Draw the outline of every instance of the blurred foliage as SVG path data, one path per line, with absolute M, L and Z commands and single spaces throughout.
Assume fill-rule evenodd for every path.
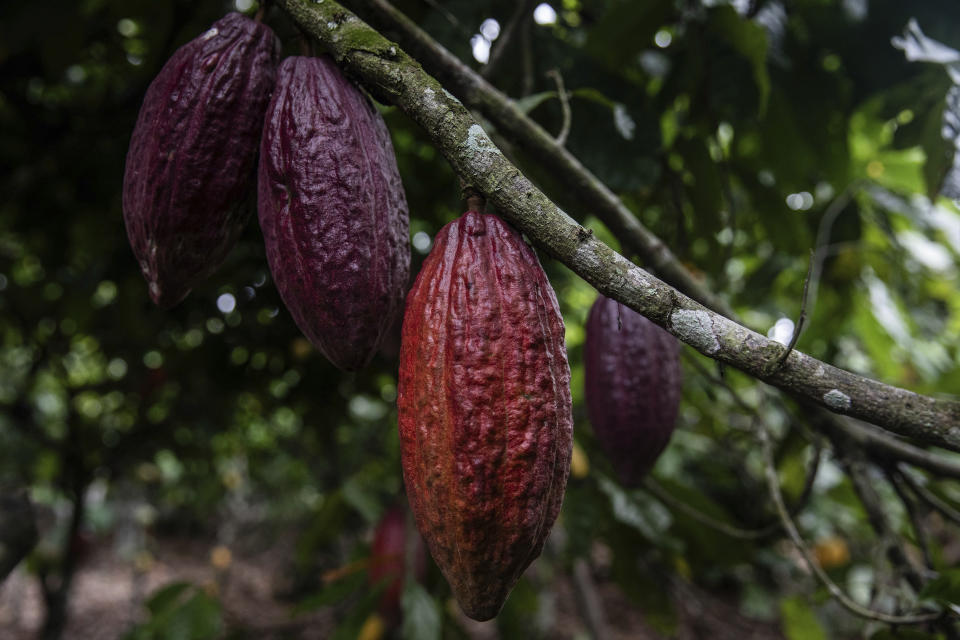
M 288 590 L 303 608 L 334 607 L 339 626 L 334 637 L 356 637 L 374 611 L 379 593 L 357 572 L 321 579 L 365 559 L 372 525 L 402 494 L 395 406 L 397 336 L 366 371 L 346 375 L 333 368 L 301 337 L 272 286 L 255 220 L 219 272 L 169 313 L 153 308 L 127 243 L 120 213 L 120 187 L 127 144 L 146 86 L 173 51 L 235 5 L 220 1 L 43 0 L 0 7 L 0 361 L 0 481 L 29 486 L 34 500 L 55 516 L 37 553 L 63 558 L 71 504 L 84 497 L 83 531 L 112 535 L 117 554 L 134 564 L 162 534 L 200 536 L 231 546 L 243 531 L 256 530 L 263 546 L 294 536 Z M 839 366 L 930 395 L 960 390 L 960 209 L 940 194 L 953 166 L 954 139 L 945 136 L 952 66 L 910 61 L 891 42 L 914 17 L 927 37 L 960 49 L 960 6 L 953 0 L 757 0 L 727 3 L 721 0 L 556 0 L 554 24 L 526 23 L 493 80 L 550 132 L 562 129 L 561 101 L 547 71 L 558 69 L 570 94 L 572 117 L 568 147 L 757 330 L 789 339 L 812 249 L 818 249 L 807 324 L 797 348 Z M 722 594 L 746 617 L 775 622 L 790 639 L 836 637 L 876 630 L 837 608 L 778 534 L 750 542 L 727 537 L 641 491 L 626 491 L 613 480 L 592 436 L 583 405 L 584 320 L 596 293 L 562 266 L 543 256 L 567 325 L 577 439 L 587 470 L 571 479 L 559 525 L 565 544 L 548 552 L 520 582 L 497 621 L 504 638 L 547 637 L 555 616 L 556 583 L 578 557 L 590 557 L 597 576 L 615 582 L 655 630 L 672 634 L 680 615 L 672 586 L 679 582 Z M 758 528 L 775 519 L 763 485 L 761 453 L 747 430 L 754 417 L 695 367 L 716 368 L 690 350 L 679 429 L 654 474 L 672 496 L 720 522 Z M 841 540 L 848 555 L 830 574 L 862 603 L 910 602 L 896 569 L 880 554 L 866 515 L 834 452 L 827 455 L 798 523 L 810 542 Z M 410 205 L 415 273 L 438 229 L 461 212 L 457 179 L 425 135 L 399 111 L 384 106 Z M 216 595 L 177 583 L 150 597 L 145 620 L 128 638 L 216 637 L 223 625 Z M 475 69 L 469 41 L 487 17 L 506 25 L 515 4 L 506 0 L 429 2 L 403 0 L 398 6 Z M 762 401 L 755 382 L 728 370 L 723 379 L 782 437 L 777 466 L 788 500 L 799 499 L 812 449 L 800 413 Z M 403 595 L 403 638 L 465 637 L 448 588 L 434 568 L 423 585 L 409 580 Z M 956 602 L 958 537 L 941 523 L 925 540 L 936 573 L 921 597 Z M 876 485 L 898 532 L 920 545 L 894 491 L 875 468 Z M 297 50 L 296 30 L 280 11 L 266 16 L 291 51 Z M 929 490 L 956 507 L 960 492 L 955 484 L 924 478 Z M 616 239 L 589 215 L 583 221 L 616 248 Z M 563 190 L 532 171 L 547 189 Z

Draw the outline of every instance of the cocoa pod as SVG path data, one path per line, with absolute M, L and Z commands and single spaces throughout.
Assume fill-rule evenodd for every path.
M 441 229 L 408 297 L 401 341 L 398 407 L 403 472 L 407 493 L 417 524 L 432 555 L 467 616 L 481 621 L 494 617 L 525 569 L 538 555 L 559 512 L 569 472 L 572 442 L 572 412 L 563 324 L 555 295 L 535 254 L 516 231 L 495 216 L 470 211 Z
M 133 132 L 126 160 L 122 199 L 122 206 L 128 237 L 155 304 L 169 308 L 183 299 L 191 289 L 221 265 L 247 222 L 254 166 L 265 112 L 273 85 L 281 46 L 270 28 L 236 12 L 217 21 L 208 31 L 178 49 L 149 86 Z
M 406 510 L 399 505 L 387 511 L 377 525 L 372 545 L 368 575 L 369 583 L 373 586 L 386 582 L 386 588 L 380 599 L 379 610 L 382 617 L 392 625 L 399 621 L 401 609 L 401 599 L 406 571 L 407 538 Z M 425 578 L 427 568 L 424 544 L 419 534 L 415 534 L 412 573 L 419 582 Z
M 637 486 L 667 445 L 675 427 L 681 393 L 681 372 L 678 341 L 671 335 L 636 312 L 614 300 L 600 296 L 591 308 L 587 323 L 584 350 L 585 396 L 588 415 L 599 445 L 611 462 L 615 473 L 625 486 Z
M 334 364 L 345 371 L 365 367 L 402 309 L 410 262 L 408 209 L 386 123 L 368 99 L 345 78 L 330 58 L 296 57 L 286 58 L 279 68 L 276 89 L 266 115 L 259 169 L 259 218 L 271 272 L 283 301 L 303 334 Z

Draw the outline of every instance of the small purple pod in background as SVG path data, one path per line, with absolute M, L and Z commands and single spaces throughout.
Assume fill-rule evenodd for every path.
M 681 394 L 681 368 L 679 358 L 679 343 L 673 336 L 628 307 L 601 295 L 592 306 L 586 326 L 584 353 L 585 394 L 588 414 L 599 445 L 611 462 L 616 474 L 623 485 L 633 487 L 640 483 L 667 445 L 675 427 Z

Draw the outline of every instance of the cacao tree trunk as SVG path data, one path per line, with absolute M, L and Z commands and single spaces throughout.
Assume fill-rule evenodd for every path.
M 17 565 L 35 546 L 38 536 L 32 508 L 25 488 L 11 488 L 0 489 L 0 582 L 1 584 Z
M 46 615 L 42 635 L 42 640 L 60 640 L 66 626 L 68 613 L 68 598 L 71 585 L 77 566 L 78 559 L 71 549 L 72 542 L 79 532 L 85 516 L 85 495 L 88 482 L 84 474 L 77 474 L 72 486 L 73 508 L 67 534 L 64 540 L 59 566 L 52 576 L 50 573 L 41 573 L 40 580 L 46 606 Z

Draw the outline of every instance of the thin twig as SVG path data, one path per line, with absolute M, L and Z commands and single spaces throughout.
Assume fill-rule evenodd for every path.
M 898 570 L 915 591 L 919 591 L 924 583 L 921 577 L 922 568 L 915 567 L 905 548 L 902 540 L 891 525 L 885 508 L 874 484 L 868 476 L 868 470 L 862 455 L 855 451 L 841 452 L 841 459 L 857 496 L 868 516 L 868 521 L 885 549 L 885 554 L 892 566 Z
M 765 474 L 770 494 L 782 523 L 792 542 L 803 558 L 809 569 L 829 592 L 847 610 L 858 616 L 891 624 L 919 624 L 931 622 L 940 618 L 942 614 L 937 612 L 913 614 L 900 616 L 888 614 L 862 606 L 845 593 L 826 573 L 816 561 L 804 541 L 784 502 L 774 461 L 772 444 L 766 426 L 760 423 L 757 433 L 760 440 L 765 462 Z
M 840 436 L 848 446 L 855 446 L 861 448 L 873 457 L 882 461 L 901 461 L 942 476 L 960 478 L 960 464 L 954 459 L 922 449 L 898 438 L 890 433 L 860 421 L 819 413 L 815 416 L 820 429 L 832 436 Z
M 897 467 L 900 477 L 904 479 L 911 489 L 918 497 L 943 516 L 954 523 L 960 526 L 960 512 L 937 496 L 915 479 L 912 475 L 906 468 L 904 464 L 898 464 Z
M 521 0 L 516 3 L 514 12 L 502 30 L 498 39 L 494 41 L 487 64 L 480 70 L 480 75 L 487 80 L 494 76 L 500 65 L 506 58 L 505 52 L 509 50 L 517 34 L 528 27 L 532 17 L 534 4 L 540 0 Z
M 643 483 L 643 488 L 656 498 L 673 509 L 680 512 L 696 521 L 733 538 L 747 540 L 756 540 L 768 536 L 771 532 L 767 526 L 761 529 L 744 529 L 721 521 L 689 505 L 673 496 L 649 476 Z M 777 522 L 773 531 L 780 527 Z
M 599 596 L 592 575 L 591 564 L 589 558 L 575 557 L 573 563 L 572 580 L 575 592 L 575 597 L 585 623 L 588 628 L 592 640 L 609 640 L 609 635 L 602 600 Z M 557 561 L 566 554 L 567 548 L 568 534 L 562 523 L 558 522 L 554 527 L 546 543 L 544 554 Z
M 579 556 L 573 560 L 573 582 L 578 601 L 581 607 L 592 640 L 609 640 L 609 634 L 602 600 L 598 593 L 593 579 L 589 560 Z
M 522 29 L 520 39 L 522 67 L 523 72 L 520 97 L 527 97 L 533 93 L 534 85 L 534 66 L 533 39 L 531 31 L 528 23 L 527 28 Z
M 451 11 L 435 0 L 423 0 L 425 4 L 429 5 L 433 9 L 437 11 L 462 35 L 470 35 L 470 31 L 463 25 Z
M 813 292 L 812 297 L 813 303 L 810 309 L 811 317 L 815 308 L 819 283 L 822 272 L 823 263 L 826 257 L 832 228 L 836 220 L 852 199 L 855 190 L 859 188 L 859 183 L 850 183 L 828 206 L 818 226 L 814 249 L 814 257 L 811 262 L 810 276 L 808 278 Z
M 807 273 L 804 282 L 801 303 L 800 312 L 794 327 L 793 333 L 785 351 L 779 356 L 770 369 L 771 374 L 779 370 L 783 365 L 795 347 L 798 341 L 807 318 L 807 308 L 809 289 L 814 263 L 814 252 L 811 250 Z
M 748 404 L 730 385 L 726 380 L 712 373 L 693 355 L 685 349 L 680 352 L 685 360 L 696 370 L 698 374 L 707 379 L 714 384 L 725 389 L 731 397 L 735 404 L 745 412 L 751 415 L 756 414 L 756 408 Z
M 893 488 L 906 511 L 918 546 L 922 552 L 927 573 L 933 571 L 933 563 L 926 530 L 922 522 L 922 515 L 918 511 L 918 506 L 915 502 L 913 497 L 909 494 L 901 475 L 896 469 L 887 467 L 883 469 L 888 481 Z
M 558 145 L 565 146 L 571 128 L 572 114 L 569 102 L 569 97 L 565 89 L 563 78 L 558 69 L 552 69 L 545 74 L 556 82 L 558 97 L 560 101 L 562 113 L 562 124 L 561 129 L 555 139 Z

